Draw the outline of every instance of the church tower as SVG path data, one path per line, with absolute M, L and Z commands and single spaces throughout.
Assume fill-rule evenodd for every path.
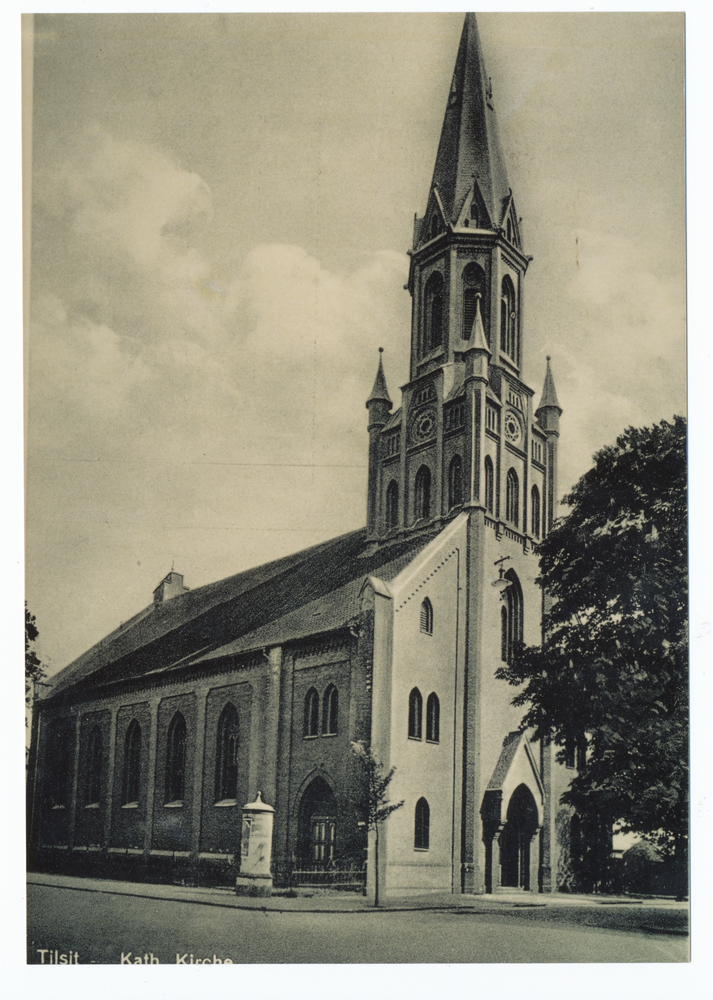
M 372 540 L 382 539 L 442 524 L 464 508 L 480 508 L 497 522 L 499 534 L 512 528 L 524 536 L 526 548 L 542 537 L 553 517 L 559 408 L 549 367 L 541 407 L 533 414 L 533 391 L 522 379 L 523 349 L 523 286 L 530 259 L 524 252 L 522 231 L 501 148 L 491 85 L 485 70 L 475 15 L 466 14 L 425 213 L 415 219 L 408 288 L 412 298 L 410 380 L 402 389 L 402 406 L 393 413 L 381 363 L 368 406 L 370 443 L 367 529 Z
M 429 847 L 430 876 L 420 871 L 423 886 L 450 871 L 452 892 L 493 892 L 502 887 L 548 891 L 557 885 L 562 822 L 559 799 L 569 779 L 557 763 L 553 746 L 534 746 L 519 729 L 522 710 L 512 705 L 514 690 L 496 676 L 500 667 L 511 662 L 520 643 L 540 643 L 543 606 L 535 549 L 555 519 L 560 409 L 548 358 L 540 403 L 523 377 L 523 303 L 525 278 L 530 262 L 500 143 L 492 88 L 485 69 L 474 13 L 465 17 L 425 212 L 415 220 L 407 287 L 412 299 L 409 381 L 401 388 L 401 407 L 393 409 L 381 360 L 368 402 L 369 462 L 367 537 L 375 547 L 423 538 L 424 550 L 390 584 L 372 580 L 370 601 L 389 626 L 375 632 L 372 742 L 396 772 L 392 794 L 410 804 L 418 800 L 442 832 Z M 423 863 L 419 837 L 413 845 L 405 812 L 390 819 L 385 885 L 403 888 L 412 878 L 412 866 Z M 451 764 L 419 745 L 418 715 L 427 697 L 439 699 L 441 731 L 449 733 Z M 451 840 L 446 850 L 445 817 L 450 816 Z M 408 730 L 401 717 L 408 703 Z

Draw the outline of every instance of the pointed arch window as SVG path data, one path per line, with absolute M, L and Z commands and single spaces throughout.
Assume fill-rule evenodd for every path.
M 222 710 L 218 725 L 216 747 L 215 790 L 215 801 L 237 800 L 238 794 L 239 734 L 239 718 L 237 710 L 232 703 L 228 703 Z
M 531 528 L 533 537 L 539 540 L 541 529 L 541 509 L 540 494 L 537 486 L 533 485 L 531 492 Z
M 323 698 L 322 709 L 322 735 L 336 735 L 338 723 L 338 689 L 331 683 L 326 690 Z
M 463 501 L 462 462 L 461 455 L 455 455 L 450 462 L 449 471 L 449 509 L 462 505 Z
M 464 269 L 462 276 L 462 323 L 461 336 L 463 340 L 469 340 L 475 319 L 478 294 L 483 295 L 485 286 L 485 273 L 476 263 L 471 262 Z M 477 220 L 474 220 L 473 224 L 477 226 Z
M 508 614 L 506 606 L 501 606 L 501 660 L 504 662 L 508 662 Z
M 420 628 L 421 632 L 431 635 L 433 634 L 433 608 L 429 599 L 425 598 L 421 605 L 420 614 Z
M 504 575 L 510 584 L 505 591 L 503 597 L 503 605 L 501 609 L 501 659 L 511 665 L 518 647 L 522 643 L 524 631 L 523 614 L 523 596 L 520 582 L 514 570 L 510 570 Z
M 429 467 L 424 465 L 419 468 L 415 479 L 414 500 L 414 520 L 428 519 L 430 516 L 431 473 Z
M 319 695 L 316 689 L 312 686 L 308 691 L 305 697 L 304 710 L 304 737 L 313 737 L 318 735 L 319 731 L 318 727 L 319 723 Z
M 519 524 L 519 482 L 517 474 L 512 467 L 508 471 L 506 481 L 506 519 L 512 523 L 516 528 Z
M 413 688 L 409 696 L 408 738 L 422 740 L 422 724 L 423 702 L 421 694 L 418 688 Z
M 185 797 L 186 783 L 187 730 L 185 719 L 181 712 L 176 712 L 169 726 L 167 741 L 166 774 L 165 803 L 175 803 L 182 802 Z
M 418 800 L 415 810 L 415 821 L 414 848 L 418 850 L 426 850 L 429 848 L 430 836 L 430 809 L 427 800 L 423 797 Z
M 514 361 L 518 363 L 518 354 L 517 350 L 515 294 L 514 287 L 510 278 L 507 274 L 503 279 L 501 289 L 501 312 L 500 349 Z
M 122 805 L 138 805 L 141 779 L 141 759 L 142 737 L 141 728 L 137 720 L 133 719 L 128 726 L 125 737 L 124 748 L 123 788 Z
M 399 490 L 397 481 L 392 479 L 387 487 L 386 496 L 386 525 L 388 530 L 394 529 L 398 523 Z
M 429 278 L 425 287 L 425 303 L 423 331 L 423 354 L 426 354 L 443 343 L 443 296 L 444 283 L 442 275 L 438 272 L 434 272 Z
M 85 797 L 87 805 L 98 805 L 101 799 L 103 760 L 102 733 L 99 726 L 95 725 L 90 732 L 87 747 L 87 766 L 86 793 Z
M 71 799 L 71 790 L 73 781 L 76 732 L 74 724 L 68 720 L 62 720 L 50 729 L 50 740 L 47 755 L 47 769 L 49 790 L 48 802 L 53 809 L 64 809 L 69 806 Z
M 427 701 L 426 720 L 426 742 L 439 743 L 440 713 L 440 707 L 439 700 L 434 691 L 429 696 Z
M 494 469 L 492 461 L 489 456 L 486 456 L 484 462 L 485 496 L 485 505 L 487 513 L 494 515 Z

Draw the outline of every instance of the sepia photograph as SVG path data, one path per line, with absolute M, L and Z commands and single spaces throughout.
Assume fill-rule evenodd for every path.
M 27 965 L 678 964 L 690 962 L 685 20 L 683 12 L 489 13 L 51 13 L 22 15 L 25 354 L 25 616 Z

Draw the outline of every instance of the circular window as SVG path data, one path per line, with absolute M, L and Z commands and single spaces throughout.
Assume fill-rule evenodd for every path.
M 508 413 L 505 420 L 505 433 L 507 440 L 514 444 L 519 444 L 522 437 L 522 429 L 518 418 L 512 413 Z
M 414 418 L 411 427 L 412 440 L 416 443 L 427 441 L 435 435 L 437 419 L 435 410 L 429 407 L 419 412 Z

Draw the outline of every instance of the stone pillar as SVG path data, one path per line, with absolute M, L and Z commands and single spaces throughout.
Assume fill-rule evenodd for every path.
M 68 850 L 72 850 L 74 845 L 74 841 L 76 818 L 76 813 L 78 805 L 78 786 L 80 759 L 81 733 L 81 727 L 82 717 L 81 713 L 77 713 L 75 731 L 75 740 L 72 781 L 70 800 L 69 807 L 70 809 L 68 821 Z
M 263 762 L 261 784 L 266 799 L 272 802 L 276 801 L 280 706 L 280 687 L 282 664 L 282 647 L 274 647 L 266 653 L 268 662 L 264 708 L 263 737 Z
M 539 878 L 538 880 L 540 861 L 540 834 L 541 828 L 537 827 L 531 837 L 529 848 L 529 860 L 528 887 L 529 891 L 539 891 Z
M 151 715 L 148 754 L 145 831 L 144 844 L 144 859 L 148 860 L 152 844 L 154 815 L 156 767 L 158 724 L 158 711 L 161 699 L 159 696 L 150 700 L 150 709 Z
M 540 883 L 542 892 L 552 892 L 556 890 L 557 868 L 556 821 L 557 800 L 556 791 L 554 787 L 555 749 L 554 745 L 543 740 L 541 747 L 541 774 L 545 790 L 544 808 L 545 814 L 541 837 L 540 854 L 540 862 L 541 874 Z
M 204 762 L 206 715 L 206 705 L 208 693 L 208 688 L 203 687 L 196 690 L 196 733 L 194 750 L 192 803 L 191 832 L 191 861 L 197 863 L 200 848 L 203 796 Z
M 113 817 L 114 788 L 116 757 L 116 734 L 118 709 L 115 704 L 111 710 L 109 737 L 107 781 L 106 808 L 104 820 L 103 849 L 105 853 L 110 845 L 111 832 Z
M 491 878 L 492 890 L 493 892 L 502 887 L 501 840 L 504 826 L 499 826 L 492 840 L 492 857 Z
M 466 642 L 464 680 L 463 745 L 463 790 L 462 891 L 466 893 L 483 893 L 485 889 L 481 810 L 484 792 L 484 779 L 480 772 L 481 751 L 480 744 L 483 737 L 482 714 L 484 710 L 481 695 L 481 628 L 483 604 L 484 554 L 485 549 L 484 528 L 484 513 L 481 508 L 469 511 L 467 562 L 467 585 Z
M 41 803 L 41 787 L 38 767 L 40 747 L 44 750 L 44 739 L 41 703 L 33 693 L 31 729 L 31 739 L 28 758 L 26 798 L 26 826 L 28 861 L 32 864 L 39 846 L 39 830 L 38 815 Z

